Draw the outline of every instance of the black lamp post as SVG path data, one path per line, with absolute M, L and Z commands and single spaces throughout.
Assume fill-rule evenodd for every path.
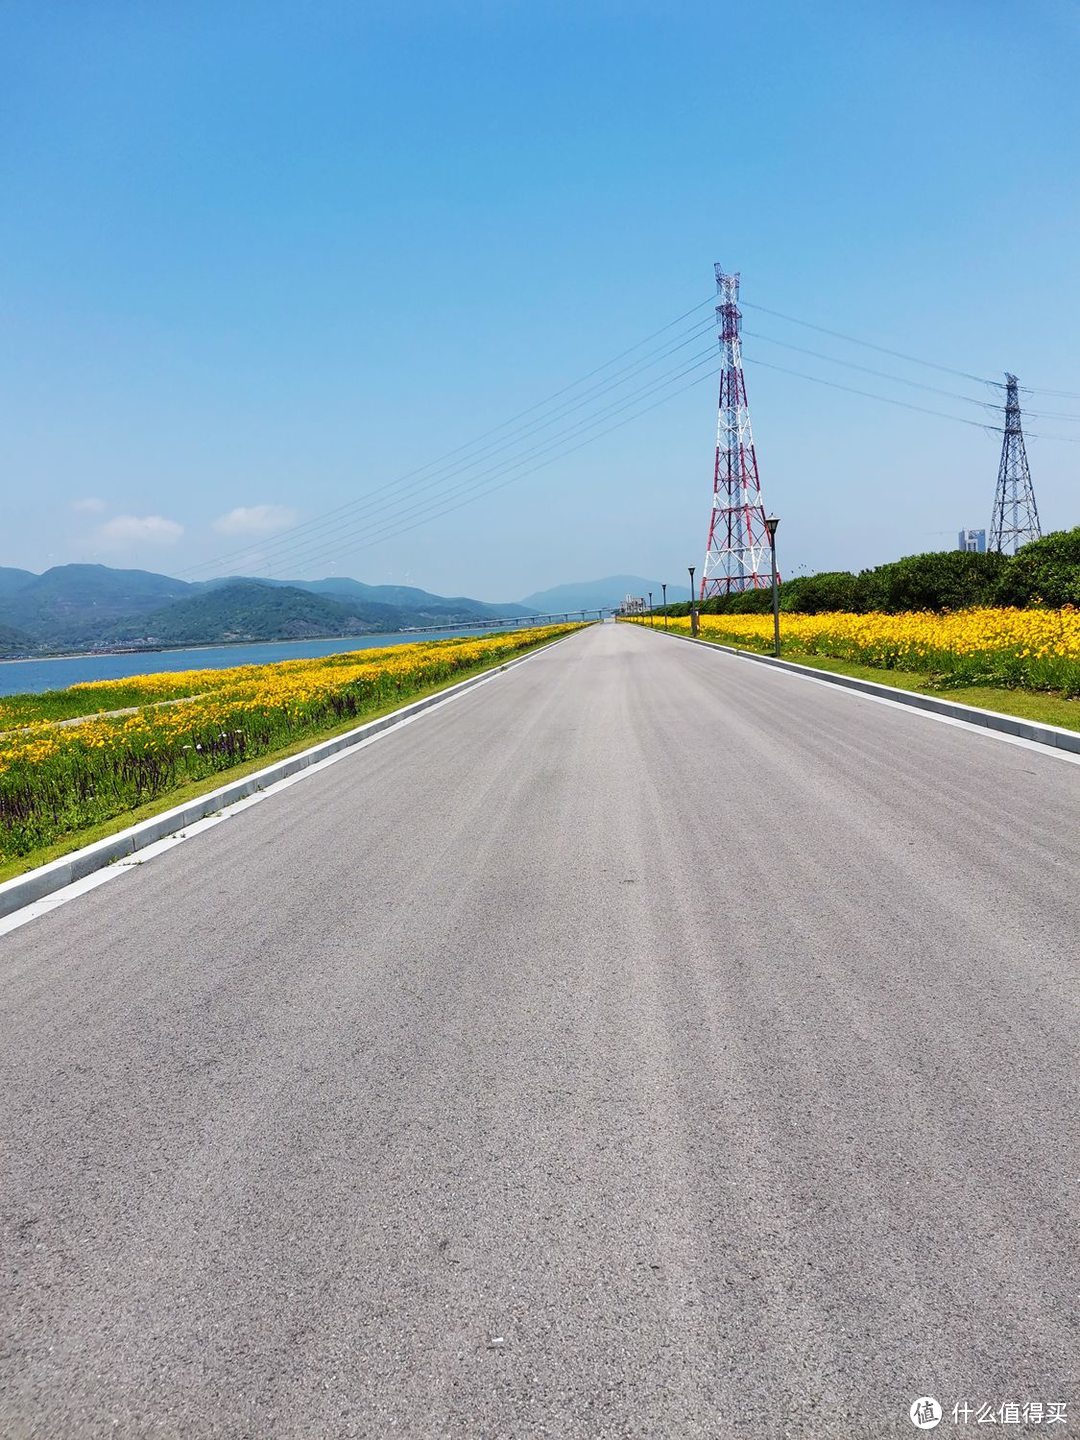
M 689 566 L 690 586 L 690 610 L 691 632 L 692 636 L 696 637 L 698 633 L 698 618 L 695 598 L 694 583 L 695 566 Z
M 765 518 L 765 525 L 768 535 L 771 553 L 771 573 L 774 628 L 774 656 L 779 658 L 781 649 L 780 634 L 778 581 L 775 538 L 776 531 L 779 524 L 779 517 L 771 515 Z
M 649 615 L 650 629 L 653 625 L 653 615 L 652 592 L 648 592 L 649 610 Z
M 664 613 L 664 627 L 666 631 L 668 628 L 668 617 L 666 609 L 666 583 L 662 582 L 663 605 Z

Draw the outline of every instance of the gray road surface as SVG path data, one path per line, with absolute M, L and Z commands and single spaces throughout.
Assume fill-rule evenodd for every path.
M 0 1435 L 23 1437 L 634 1437 L 914 1435 L 907 1408 L 922 1393 L 944 1403 L 1071 1402 L 1069 1434 L 1080 1428 L 1078 1372 L 1078 766 L 627 626 L 596 628 L 0 940 Z

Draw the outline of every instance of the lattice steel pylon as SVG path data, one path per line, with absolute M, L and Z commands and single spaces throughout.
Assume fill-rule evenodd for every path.
M 1041 537 L 1041 530 L 1022 430 L 1018 381 L 1016 376 L 1006 373 L 1006 398 L 1005 425 L 989 545 L 989 550 L 1013 554 L 1023 545 Z
M 719 302 L 716 308 L 723 364 L 720 380 L 713 497 L 707 548 L 700 586 L 700 599 L 771 585 L 771 557 L 742 364 L 740 335 L 741 313 L 738 308 L 739 274 L 726 274 L 718 263 L 715 272 Z

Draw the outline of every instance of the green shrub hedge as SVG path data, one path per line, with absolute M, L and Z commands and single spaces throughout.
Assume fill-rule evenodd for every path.
M 1080 605 L 1080 527 L 1052 533 L 1021 548 L 1014 557 L 949 550 L 910 556 L 859 572 L 828 572 L 791 579 L 781 584 L 781 608 L 786 612 L 808 614 L 842 611 L 851 613 L 953 610 L 985 605 L 1041 605 L 1056 608 L 1069 604 Z M 702 613 L 725 614 L 767 613 L 771 608 L 771 589 L 764 588 L 706 600 L 699 608 Z M 684 602 L 667 607 L 672 615 L 687 615 L 690 605 Z

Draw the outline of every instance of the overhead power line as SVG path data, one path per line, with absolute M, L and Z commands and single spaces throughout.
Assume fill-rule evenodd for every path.
M 742 334 L 792 351 L 893 382 L 958 400 L 998 414 L 1002 414 L 1002 405 L 997 402 L 981 400 L 939 387 L 861 365 L 838 357 L 802 347 L 750 330 L 743 329 Z M 1070 421 L 1080 423 L 1080 415 L 1063 412 L 1046 412 L 1024 408 L 1028 418 Z
M 1032 410 L 1025 407 L 1025 415 L 1039 419 L 1060 420 L 1080 423 L 1080 414 L 1065 412 L 1052 412 Z M 1017 387 L 1022 391 L 1024 387 Z
M 938 411 L 904 401 L 862 390 L 757 359 L 752 362 L 757 366 L 806 380 L 820 385 L 923 413 L 954 421 L 990 432 L 994 431 L 1001 433 L 1003 427 L 991 425 L 987 423 Z
M 1065 398 L 1080 401 L 1080 392 L 1071 392 L 1063 390 L 1021 386 L 1019 390 L 1029 393 L 1035 393 L 1060 398 Z M 1076 418 L 1071 416 L 1067 418 Z
M 357 532 L 346 532 L 321 543 L 316 553 L 308 555 L 304 563 L 310 564 L 340 551 L 340 543 L 348 543 L 352 550 L 361 549 L 403 533 L 442 515 L 450 513 L 524 479 L 630 423 L 716 374 L 715 357 L 710 356 L 709 369 L 703 370 L 700 364 L 690 368 L 703 371 L 693 379 L 591 435 L 586 435 L 570 445 L 560 445 L 555 453 L 542 458 L 543 451 L 510 467 L 511 473 L 502 467 L 493 471 L 491 480 L 477 489 L 471 488 L 453 504 L 432 509 L 428 502 L 422 501 L 378 522 L 375 529 L 361 526 Z M 460 486 L 456 492 L 440 492 L 441 501 L 461 492 Z
M 585 424 L 622 407 L 608 405 L 592 410 L 605 396 L 621 389 L 645 366 L 632 366 L 621 379 L 599 387 L 590 387 L 584 398 L 560 405 L 548 415 L 502 440 L 491 442 L 462 455 L 447 467 L 434 462 L 402 478 L 378 487 L 329 515 L 285 532 L 263 545 L 250 547 L 263 560 L 277 560 L 283 551 L 301 551 L 308 542 L 322 540 L 322 532 L 332 531 L 335 542 L 342 536 L 342 526 L 350 526 L 359 518 L 413 499 L 419 478 L 437 467 L 437 477 L 429 475 L 427 483 L 436 478 L 442 491 L 446 491 L 448 482 L 501 455 L 517 460 L 514 453 L 522 443 L 557 424 L 562 424 L 575 412 L 587 406 L 594 412 L 585 418 Z M 652 366 L 701 338 L 697 326 L 688 338 L 666 349 L 648 363 Z M 629 392 L 630 400 L 644 393 L 651 393 L 649 386 L 664 382 L 672 373 L 677 378 L 685 372 L 681 369 L 648 379 L 645 385 Z M 574 431 L 577 427 L 572 424 L 546 437 L 541 443 L 546 444 Z M 713 354 L 711 348 L 693 357 L 697 361 Z
M 700 384 L 705 379 L 713 378 L 718 372 L 718 366 L 713 368 L 666 396 L 659 399 L 564 451 L 534 466 L 524 475 L 513 476 L 489 487 L 483 494 L 490 494 L 523 479 L 608 435 Z M 455 504 L 433 512 L 390 532 L 374 536 L 354 548 L 363 549 L 419 527 L 430 518 L 438 518 L 470 504 L 478 496 L 465 499 Z
M 882 371 L 776 339 L 745 328 L 742 333 L 755 339 L 821 360 L 894 382 L 963 401 L 1000 414 L 1002 406 L 992 401 L 980 400 L 932 385 Z
M 966 417 L 949 414 L 886 396 L 869 392 L 755 358 L 751 361 L 755 366 L 809 381 L 813 383 L 870 399 L 982 429 L 986 433 L 1002 434 L 1005 427 L 993 425 Z M 1080 443 L 1080 437 L 1027 432 L 1027 438 L 1043 439 L 1068 443 Z
M 445 486 L 446 475 L 439 474 L 439 491 L 434 503 L 465 495 L 465 504 L 532 472 L 541 459 L 545 465 L 582 447 L 580 443 L 569 444 L 616 415 L 637 406 L 627 421 L 647 412 L 679 391 L 663 396 L 652 405 L 641 407 L 639 403 L 694 373 L 700 379 L 716 371 L 718 362 L 715 350 L 711 346 L 686 365 L 649 382 L 623 398 L 566 427 L 520 453 L 497 460 L 478 473 L 466 473 L 455 485 Z M 278 549 L 274 564 L 308 565 L 328 554 L 339 551 L 342 543 L 372 534 L 372 527 L 396 525 L 401 518 L 417 513 L 434 516 L 432 497 L 411 492 L 407 496 L 370 502 L 363 517 L 355 513 L 329 536 L 313 536 Z M 380 516 L 379 511 L 396 512 Z
M 490 447 L 463 458 L 455 465 L 441 468 L 422 485 L 437 481 L 440 497 L 457 494 L 498 471 L 520 466 L 524 461 L 586 430 L 698 368 L 704 362 L 713 360 L 715 352 L 711 346 L 693 356 L 689 367 L 682 366 L 648 378 L 629 393 L 596 408 L 603 395 L 593 396 L 589 413 L 572 423 L 564 413 L 559 428 L 522 450 L 521 445 L 531 437 L 529 428 L 498 444 L 492 453 L 485 453 Z M 379 488 L 350 504 L 349 512 L 313 522 L 302 535 L 297 527 L 259 548 L 259 559 L 278 568 L 284 564 L 309 564 L 326 547 L 336 551 L 343 540 L 356 534 L 358 525 L 363 528 L 382 521 L 380 513 L 416 503 L 416 483 Z M 418 504 L 426 507 L 431 501 L 423 498 Z M 532 433 L 547 427 L 533 426 Z M 488 467 L 475 473 L 480 464 Z M 608 387 L 609 393 L 621 386 Z
M 719 367 L 715 347 L 693 355 L 685 368 L 659 368 L 714 328 L 711 296 L 549 395 L 439 456 L 331 510 L 262 541 L 253 541 L 194 567 L 187 574 L 221 572 L 222 566 L 251 557 L 274 566 L 308 566 L 348 545 L 363 548 L 472 503 L 550 465 L 632 421 L 694 385 Z M 813 358 L 1000 414 L 1000 404 L 887 372 L 747 330 L 745 335 Z M 980 384 L 1004 389 L 1000 382 L 929 361 L 749 302 L 742 302 L 748 308 L 852 344 Z M 867 391 L 758 359 L 753 364 L 833 389 L 1000 434 L 1003 427 Z M 1080 416 L 1059 412 L 1026 412 L 1038 419 L 1080 420 Z M 437 494 L 417 494 L 417 481 L 424 488 L 437 480 Z M 1044 435 L 1036 437 L 1080 444 L 1079 437 Z M 696 377 L 674 391 L 669 388 L 691 374 Z M 624 417 L 593 434 L 615 415 Z M 1067 391 L 1042 391 L 1077 399 Z M 689 327 L 670 334 L 696 315 Z M 661 397 L 643 406 L 654 394 Z
M 742 301 L 743 306 L 848 343 L 874 350 L 911 363 L 1003 390 L 1007 388 L 1005 383 L 943 365 L 871 342 L 752 302 Z M 1019 387 L 1020 392 L 1076 400 L 1080 400 L 1080 393 L 1028 385 Z M 1074 420 L 1080 417 L 1074 415 L 1056 414 L 1045 418 Z M 916 383 L 904 381 L 899 377 L 890 377 L 904 383 Z
M 629 380 L 631 373 L 664 358 L 666 341 L 629 366 L 625 366 L 585 392 L 580 392 L 580 387 L 627 357 L 673 329 L 691 316 L 713 303 L 709 296 L 664 325 L 571 382 L 498 424 L 427 462 L 384 483 L 356 500 L 345 502 L 320 516 L 292 527 L 276 536 L 274 543 L 327 526 L 346 516 L 373 496 L 393 490 L 458 457 L 459 463 L 484 442 L 575 391 L 585 394 L 614 385 L 620 375 Z M 267 543 L 255 541 L 233 549 L 192 567 L 183 573 L 191 575 L 214 570 L 249 555 L 267 553 Z M 712 314 L 691 327 L 686 343 L 713 326 Z M 533 430 L 544 421 L 538 418 L 532 425 Z
M 1027 432 L 1027 439 L 1041 439 L 1075 444 L 1080 443 L 1080 437 L 1051 434 L 1044 432 Z
M 750 302 L 742 302 L 746 308 L 751 308 L 779 319 L 802 326 L 847 342 L 936 370 L 1000 389 L 1006 388 L 1003 383 L 919 358 L 878 344 L 860 339 Z

